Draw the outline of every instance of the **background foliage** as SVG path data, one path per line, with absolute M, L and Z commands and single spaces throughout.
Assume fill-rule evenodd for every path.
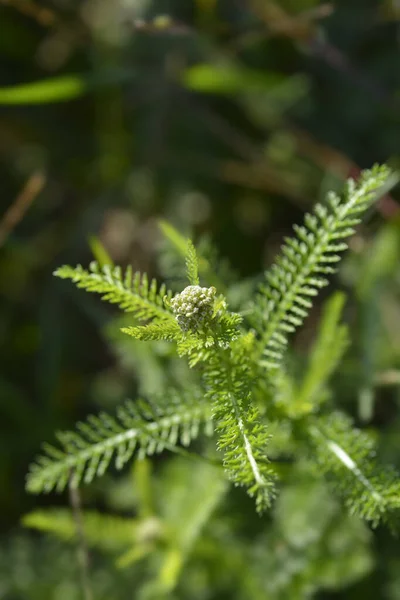
M 76 420 L 102 408 L 111 409 L 124 398 L 162 389 L 172 380 L 188 376 L 179 361 L 171 360 L 167 374 L 162 367 L 169 359 L 165 345 L 159 344 L 153 354 L 118 335 L 113 310 L 51 276 L 60 264 L 88 263 L 94 255 L 101 261 L 103 247 L 115 262 L 158 276 L 175 273 L 172 283 L 179 289 L 179 263 L 171 250 L 157 260 L 164 242 L 158 219 L 168 220 L 208 248 L 207 235 L 212 237 L 221 255 L 226 256 L 239 276 L 248 279 L 269 265 L 284 236 L 307 208 L 332 188 L 339 189 L 344 178 L 379 160 L 399 167 L 400 135 L 399 5 L 397 1 L 358 0 L 322 3 L 311 0 L 246 0 L 121 0 L 51 1 L 3 0 L 0 4 L 0 183 L 1 190 L 0 253 L 0 404 L 1 420 L 0 453 L 0 598 L 79 598 L 79 579 L 68 545 L 59 549 L 52 537 L 32 535 L 19 527 L 21 516 L 46 504 L 65 506 L 65 498 L 32 498 L 23 491 L 27 466 L 43 439 L 51 440 L 55 429 L 70 428 Z M 233 564 L 240 571 L 258 553 L 271 576 L 270 598 L 307 598 L 317 592 L 321 597 L 400 599 L 400 557 L 397 542 L 381 529 L 372 534 L 357 522 L 348 523 L 325 489 L 304 489 L 294 481 L 280 498 L 262 538 L 254 542 L 259 521 L 250 504 L 240 493 L 224 511 L 217 512 L 195 551 L 198 560 L 179 585 L 176 597 L 223 597 Z M 333 383 L 337 405 L 381 433 L 380 452 L 386 460 L 400 467 L 399 423 L 400 341 L 399 298 L 400 218 L 396 198 L 385 197 L 351 242 L 351 250 L 332 286 L 347 292 L 346 317 L 351 327 L 352 344 Z M 109 476 L 82 492 L 85 507 L 131 517 L 148 506 L 137 490 L 146 495 L 147 474 L 125 472 L 123 477 Z M 164 523 L 178 522 L 170 507 L 185 505 L 184 493 L 173 483 L 191 475 L 185 462 L 168 462 L 162 457 L 156 464 L 155 484 L 167 494 L 182 494 L 148 511 L 150 539 L 158 538 Z M 95 598 L 124 598 L 141 582 L 140 567 L 114 568 L 105 548 L 93 556 Z M 294 343 L 301 361 L 310 346 L 321 311 L 318 304 Z M 252 582 L 259 574 L 245 571 L 243 598 L 255 597 Z M 198 530 L 176 539 L 187 554 L 198 537 Z M 136 560 L 120 551 L 130 547 L 124 536 L 117 545 L 121 562 Z M 216 486 L 208 505 L 212 512 L 225 491 Z M 174 549 L 170 549 L 169 566 L 164 573 L 174 573 Z M 313 506 L 326 507 L 318 522 Z M 200 532 L 203 523 L 193 506 Z

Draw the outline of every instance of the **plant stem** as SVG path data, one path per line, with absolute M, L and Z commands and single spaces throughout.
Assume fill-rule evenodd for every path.
M 83 596 L 84 600 L 94 600 L 90 579 L 89 570 L 89 555 L 84 530 L 81 499 L 79 489 L 73 485 L 72 473 L 69 480 L 69 497 L 76 529 L 77 539 L 77 558 L 80 572 Z

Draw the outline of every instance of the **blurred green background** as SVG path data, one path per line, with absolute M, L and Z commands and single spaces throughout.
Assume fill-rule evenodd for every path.
M 400 165 L 400 5 L 398 0 L 279 0 L 47 0 L 0 0 L 0 494 L 0 530 L 5 550 L 19 532 L 20 516 L 36 506 L 61 501 L 28 497 L 23 488 L 28 465 L 44 440 L 51 440 L 56 429 L 71 427 L 76 420 L 103 406 L 110 408 L 122 397 L 136 394 L 135 359 L 124 365 L 104 331 L 113 311 L 51 276 L 54 269 L 64 263 L 88 263 L 101 243 L 115 262 L 159 276 L 160 218 L 168 220 L 185 233 L 211 236 L 222 255 L 227 256 L 240 278 L 257 274 L 269 264 L 292 224 L 331 188 L 338 189 L 344 179 L 379 160 Z M 383 449 L 390 461 L 400 464 L 398 393 L 400 358 L 400 259 L 399 206 L 394 197 L 385 197 L 352 246 L 353 251 L 336 283 L 352 293 L 354 310 L 361 323 L 349 368 L 356 365 L 359 396 L 350 407 L 360 418 L 372 419 L 383 432 Z M 350 598 L 400 598 L 400 576 L 389 576 L 386 567 L 400 568 L 399 544 L 384 537 L 387 556 L 375 569 L 373 580 L 345 593 Z M 386 318 L 384 344 L 375 329 L 380 317 Z M 313 327 L 313 317 L 298 341 L 300 351 Z M 7 595 L 7 585 L 0 584 L 0 598 L 27 598 L 32 596 Z M 374 376 L 383 378 L 383 387 L 376 391 Z

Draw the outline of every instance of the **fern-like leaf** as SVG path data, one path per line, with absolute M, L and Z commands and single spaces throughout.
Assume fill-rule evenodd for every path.
M 228 350 L 222 350 L 212 353 L 205 368 L 204 376 L 208 397 L 212 402 L 214 419 L 219 436 L 218 448 L 224 452 L 223 464 L 229 478 L 235 485 L 245 487 L 249 495 L 255 498 L 258 512 L 262 512 L 269 506 L 274 495 L 275 474 L 268 460 L 267 456 L 269 436 L 266 426 L 262 423 L 258 410 L 251 402 L 251 391 L 255 375 L 253 371 L 254 336 L 250 333 L 233 342 Z
M 116 468 L 122 468 L 138 447 L 139 457 L 161 452 L 165 449 L 174 449 L 178 443 L 186 446 L 203 431 L 208 434 L 212 433 L 210 408 L 199 397 L 171 392 L 165 394 L 165 401 L 161 407 L 140 401 L 127 403 L 118 410 L 117 419 L 105 414 L 89 417 L 86 422 L 78 424 L 76 432 L 71 431 L 59 433 L 58 437 L 63 449 L 56 448 L 49 445 L 44 446 L 44 452 L 31 467 L 27 480 L 27 489 L 32 493 L 48 492 L 54 489 L 61 491 L 65 488 L 71 476 L 73 486 L 78 486 L 82 478 L 86 484 L 104 473 L 114 455 Z
M 78 287 L 90 292 L 101 294 L 102 299 L 118 306 L 125 311 L 134 313 L 135 317 L 141 320 L 146 320 L 154 318 L 164 320 L 173 320 L 173 316 L 164 301 L 165 296 L 170 299 L 173 294 L 162 284 L 159 289 L 154 279 L 149 282 L 147 275 L 132 271 L 129 265 L 124 274 L 119 266 L 105 265 L 101 267 L 94 260 L 90 265 L 89 270 L 85 270 L 80 264 L 76 268 L 66 265 L 59 268 L 53 274 L 63 279 L 71 279 Z
M 200 282 L 199 277 L 199 267 L 197 255 L 196 250 L 191 240 L 188 240 L 187 244 L 186 261 L 186 267 L 187 277 L 189 281 L 190 285 L 198 286 Z
M 258 410 L 250 404 L 249 399 L 243 399 L 228 392 L 219 396 L 218 400 L 214 405 L 214 418 L 217 423 L 216 429 L 219 434 L 218 448 L 224 452 L 223 464 L 229 479 L 236 485 L 246 488 L 248 495 L 256 499 L 256 510 L 261 513 L 270 506 L 274 495 L 275 480 L 276 476 L 269 462 L 267 455 L 269 436 L 265 425 L 261 422 Z
M 205 363 L 210 360 L 215 353 L 220 349 L 227 349 L 232 342 L 238 338 L 239 334 L 239 326 L 243 320 L 240 314 L 225 312 L 220 311 L 223 313 L 216 316 L 209 325 L 199 332 L 186 334 L 177 339 L 178 343 L 177 349 L 179 357 L 188 356 L 189 366 L 193 367 L 200 363 Z
M 123 332 L 138 340 L 145 341 L 163 340 L 170 341 L 180 340 L 182 337 L 182 333 L 181 329 L 176 321 L 167 322 L 163 321 L 164 322 L 153 322 L 147 325 L 141 326 L 137 326 L 125 327 L 120 330 Z
M 344 498 L 346 504 L 351 513 L 355 514 L 368 521 L 375 527 L 382 520 L 394 526 L 400 514 L 400 480 L 398 474 L 377 465 L 375 458 L 375 444 L 373 438 L 368 434 L 352 426 L 351 419 L 341 413 L 334 413 L 328 417 L 315 418 L 309 425 L 309 431 L 312 450 L 311 460 L 316 464 L 316 471 L 320 474 L 324 474 Z
M 301 325 L 312 305 L 312 299 L 328 282 L 325 276 L 335 272 L 335 265 L 340 259 L 339 253 L 346 249 L 347 245 L 343 240 L 354 232 L 354 228 L 360 221 L 360 215 L 369 207 L 379 191 L 388 179 L 390 172 L 386 166 L 376 166 L 372 169 L 364 171 L 356 184 L 352 179 L 347 181 L 342 199 L 335 193 L 328 194 L 326 205 L 316 204 L 313 214 L 306 214 L 304 226 L 294 226 L 297 237 L 287 238 L 281 254 L 266 275 L 268 285 L 261 287 L 253 315 L 253 323 L 261 337 L 261 346 L 264 356 L 263 365 L 269 369 L 278 368 L 288 342 L 287 336 Z

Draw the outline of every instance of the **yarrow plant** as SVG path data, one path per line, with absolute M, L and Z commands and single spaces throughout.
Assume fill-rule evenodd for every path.
M 329 381 L 348 345 L 348 330 L 340 321 L 344 300 L 341 294 L 335 294 L 327 304 L 322 323 L 303 376 L 299 378 L 290 369 L 286 359 L 290 336 L 305 320 L 320 289 L 325 287 L 347 245 L 345 241 L 389 181 L 390 171 L 384 165 L 362 172 L 358 182 L 348 181 L 341 196 L 331 192 L 324 204 L 317 204 L 312 214 L 306 215 L 304 225 L 295 228 L 295 236 L 286 240 L 281 254 L 265 275 L 265 280 L 244 303 L 238 304 L 236 312 L 228 310 L 229 282 L 224 284 L 225 294 L 219 289 L 217 272 L 210 278 L 211 267 L 202 256 L 198 257 L 192 242 L 186 243 L 186 269 L 189 285 L 176 294 L 128 268 L 124 274 L 118 266 L 91 264 L 89 268 L 64 266 L 57 269 L 55 276 L 73 281 L 78 287 L 101 295 L 104 300 L 117 305 L 131 316 L 131 324 L 121 330 L 142 343 L 164 340 L 174 344 L 177 355 L 188 362 L 194 376 L 189 387 L 187 381 L 146 400 L 133 401 L 120 408 L 115 418 L 103 413 L 77 425 L 77 431 L 58 434 L 60 447 L 45 445 L 44 452 L 31 467 L 27 480 L 27 490 L 37 493 L 64 489 L 68 482 L 75 486 L 104 474 L 114 456 L 116 467 L 121 468 L 136 452 L 141 457 L 166 450 L 180 451 L 197 438 L 214 437 L 220 460 L 229 481 L 245 489 L 254 500 L 259 514 L 270 507 L 279 489 L 286 485 L 282 462 L 294 468 L 297 463 L 316 481 L 322 478 L 342 497 L 349 510 L 374 525 L 384 521 L 394 524 L 400 507 L 400 482 L 396 473 L 379 465 L 375 456 L 375 442 L 370 433 L 358 430 L 347 415 L 331 407 Z

